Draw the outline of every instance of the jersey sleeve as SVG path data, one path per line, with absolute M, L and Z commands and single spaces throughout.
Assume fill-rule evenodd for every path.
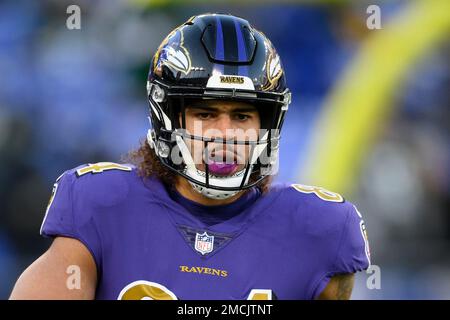
M 367 234 L 364 222 L 361 215 L 355 206 L 351 205 L 348 214 L 346 223 L 344 228 L 333 269 L 335 274 L 344 273 L 354 273 L 358 271 L 366 270 L 370 265 L 370 252 Z
M 312 299 L 315 299 L 325 288 L 332 277 L 338 274 L 347 274 L 365 270 L 370 266 L 370 252 L 368 240 L 364 222 L 361 215 L 357 209 L 353 204 L 346 202 L 346 206 L 345 215 L 341 216 L 346 218 L 342 220 L 342 224 L 337 222 L 341 231 L 336 234 L 336 238 L 331 239 L 332 242 L 336 242 L 337 246 L 330 245 L 331 251 L 328 253 L 332 259 L 327 267 L 323 271 L 323 273 L 318 282 L 313 287 Z
M 59 177 L 53 187 L 52 193 L 48 204 L 43 222 L 40 230 L 40 234 L 46 237 L 53 237 L 62 236 L 77 239 L 85 245 L 91 253 L 98 267 L 99 266 L 101 251 L 100 241 L 92 214 L 92 208 L 89 208 L 88 202 L 86 202 L 82 193 L 80 194 L 79 189 L 74 188 L 77 178 L 73 172 L 68 171 Z M 74 193 L 74 189 L 78 191 Z

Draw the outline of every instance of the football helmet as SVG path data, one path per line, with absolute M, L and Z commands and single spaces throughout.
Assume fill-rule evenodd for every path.
M 286 85 L 284 70 L 279 56 L 268 38 L 261 32 L 252 27 L 247 20 L 234 16 L 223 14 L 202 14 L 191 18 L 171 32 L 162 42 L 154 55 L 148 76 L 147 87 L 151 127 L 148 131 L 147 140 L 164 166 L 187 179 L 196 190 L 205 196 L 215 199 L 225 199 L 244 189 L 254 186 L 267 176 L 276 173 L 278 165 L 278 152 L 281 127 L 291 99 L 291 94 Z M 223 137 L 207 137 L 200 135 L 194 135 L 186 130 L 185 119 L 185 110 L 191 101 L 201 101 L 207 99 L 241 101 L 249 103 L 256 107 L 259 113 L 261 128 L 257 138 L 253 140 L 229 140 Z M 203 170 L 194 162 L 188 140 L 202 141 L 205 152 L 211 144 L 230 144 L 247 146 L 249 151 L 244 168 L 230 175 L 214 175 L 211 171 L 208 161 L 204 161 Z

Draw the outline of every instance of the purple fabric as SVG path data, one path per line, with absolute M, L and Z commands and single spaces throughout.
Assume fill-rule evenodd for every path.
M 247 299 L 252 289 L 270 289 L 278 299 L 311 299 L 318 295 L 333 274 L 354 272 L 366 269 L 369 264 L 360 225 L 361 220 L 351 202 L 335 203 L 322 200 L 314 194 L 301 193 L 287 185 L 274 185 L 269 192 L 244 203 L 240 211 L 210 226 L 171 198 L 163 184 L 157 179 L 141 179 L 134 170 L 130 172 L 111 170 L 100 173 L 90 173 L 77 177 L 75 169 L 66 172 L 59 181 L 54 200 L 43 223 L 42 234 L 51 237 L 62 235 L 79 239 L 92 253 L 100 275 L 96 299 L 117 299 L 125 287 L 136 281 L 147 281 L 167 288 L 179 299 Z M 195 249 L 196 236 L 205 232 L 214 236 L 212 251 L 204 254 Z
M 238 60 L 241 62 L 247 61 L 248 59 L 247 53 L 246 49 L 242 30 L 239 23 L 237 19 L 234 19 L 234 23 L 236 32 L 237 43 L 238 47 Z M 248 76 L 248 66 L 239 66 L 239 75 L 246 76 Z
M 259 197 L 261 193 L 260 193 L 259 189 L 251 188 L 251 189 L 231 204 L 223 205 L 205 206 L 190 200 L 182 196 L 178 191 L 169 189 L 169 194 L 172 200 L 183 206 L 187 211 L 206 225 L 210 226 L 219 223 L 224 222 L 229 219 L 240 214 L 247 208 L 251 206 Z

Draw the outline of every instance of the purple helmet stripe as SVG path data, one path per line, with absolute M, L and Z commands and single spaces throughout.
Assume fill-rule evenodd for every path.
M 245 45 L 242 30 L 240 24 L 239 24 L 237 19 L 233 19 L 234 21 L 235 28 L 237 41 L 238 53 L 238 59 L 240 62 L 247 61 L 248 57 L 247 51 Z M 247 76 L 248 74 L 248 66 L 239 66 L 238 73 L 240 75 Z
M 216 43 L 215 58 L 219 60 L 224 60 L 224 43 L 222 25 L 219 17 L 216 17 Z M 215 69 L 223 74 L 224 70 L 224 66 L 221 64 L 215 64 Z

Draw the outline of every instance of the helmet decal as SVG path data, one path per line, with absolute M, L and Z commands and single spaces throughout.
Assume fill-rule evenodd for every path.
M 262 90 L 270 90 L 276 87 L 278 83 L 278 79 L 282 76 L 283 70 L 281 64 L 280 58 L 276 51 L 266 37 L 265 42 L 267 43 L 269 50 L 266 69 L 267 77 L 268 82 L 263 86 Z
M 250 78 L 244 76 L 226 75 L 213 74 L 208 80 L 206 87 L 209 88 L 230 88 L 243 89 L 254 90 L 254 85 Z
M 191 68 L 191 61 L 188 50 L 183 46 L 184 38 L 182 29 L 175 29 L 163 42 L 161 46 L 160 46 L 156 55 L 155 66 L 154 72 L 161 74 L 162 72 L 162 66 L 165 65 L 177 71 L 183 72 L 186 76 L 190 72 Z

